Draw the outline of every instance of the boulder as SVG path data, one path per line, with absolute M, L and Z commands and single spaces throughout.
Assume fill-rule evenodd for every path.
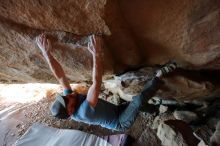
M 193 132 L 192 130 L 185 122 L 178 120 L 169 120 L 162 123 L 160 124 L 157 131 L 157 135 L 161 141 L 163 146 L 198 146 L 196 145 L 200 142 L 193 136 Z
M 133 96 L 134 96 L 140 93 L 143 88 L 144 84 L 145 83 L 150 79 L 153 72 L 153 69 L 151 68 L 144 68 L 137 71 L 131 71 L 126 73 L 119 76 L 114 76 L 114 79 L 106 80 L 104 81 L 104 85 L 105 89 L 111 92 L 120 96 L 120 98 L 121 98 L 127 101 L 131 101 Z
M 135 144 L 133 145 L 140 145 L 155 146 L 161 146 L 161 142 L 158 138 L 156 134 L 153 130 L 148 127 L 142 132 L 142 133 Z
M 210 138 L 213 134 L 213 132 L 208 126 L 204 125 L 205 126 L 200 127 L 195 130 L 193 134 L 194 134 L 195 137 L 201 141 L 201 143 L 204 143 L 204 145 L 210 145 L 211 143 L 210 142 Z
M 91 34 L 103 34 L 105 45 L 103 49 L 104 57 L 105 74 L 104 78 L 133 69 L 136 69 L 146 65 L 151 66 L 161 65 L 165 63 L 169 60 L 176 60 L 180 67 L 189 70 L 211 69 L 216 70 L 220 70 L 219 61 L 220 53 L 219 49 L 220 23 L 220 8 L 219 10 L 220 2 L 217 0 L 186 0 L 183 2 L 172 0 L 168 2 L 161 0 L 156 1 L 152 0 L 141 0 L 137 2 L 130 0 L 99 0 L 95 1 L 83 0 L 69 0 L 64 2 L 56 1 L 27 0 L 7 1 L 2 0 L 0 6 L 0 83 L 29 82 L 47 82 L 54 83 L 55 80 L 44 59 L 35 45 L 34 38 L 41 33 L 49 34 L 54 44 L 54 49 L 53 53 L 62 64 L 69 79 L 76 82 L 81 81 L 91 81 L 92 57 L 86 49 L 88 41 L 87 36 Z M 166 97 L 174 97 L 181 100 L 192 99 L 200 97 L 204 97 L 213 93 L 213 87 L 209 81 L 193 80 L 181 75 L 167 79 L 168 90 L 162 92 L 158 92 L 158 95 Z M 129 100 L 135 93 L 130 93 L 129 89 L 124 88 L 121 94 Z M 141 90 L 140 86 L 134 86 L 137 93 Z M 144 80 L 149 77 L 143 78 Z
M 53 45 L 52 53 L 55 57 L 61 64 L 68 78 L 72 81 L 83 81 L 91 79 L 92 69 L 92 56 L 86 47 L 88 42 L 87 37 L 81 37 L 65 32 L 53 31 L 55 32 L 48 32 L 37 30 L 21 25 L 14 23 L 8 23 L 7 21 L 0 23 L 0 63 L 1 67 L 0 72 L 0 81 L 5 83 L 16 82 L 24 82 L 28 83 L 32 82 L 48 82 L 52 83 L 56 82 L 56 80 L 49 68 L 49 67 L 41 53 L 41 52 L 35 44 L 35 37 L 43 32 L 47 34 L 51 40 Z M 107 70 L 106 75 L 111 72 L 111 59 L 108 59 L 108 62 L 103 64 Z M 105 56 L 106 60 L 109 57 Z
M 173 114 L 176 119 L 181 120 L 187 123 L 193 122 L 194 120 L 194 122 L 199 119 L 198 118 L 197 114 L 191 111 L 183 111 L 175 110 Z
M 136 43 L 139 45 L 142 52 L 142 56 L 146 59 L 148 64 L 161 64 L 166 62 L 170 59 L 175 59 L 185 68 L 197 69 L 202 68 L 219 68 L 219 64 L 218 62 L 220 55 L 219 46 L 220 40 L 218 39 L 220 34 L 218 30 L 220 29 L 219 13 L 220 3 L 218 0 L 187 0 L 183 1 L 170 0 L 169 2 L 161 0 L 156 1 L 152 0 L 147 1 L 143 0 L 136 1 L 130 0 L 121 0 L 120 5 L 121 11 L 131 30 L 133 35 L 135 36 Z M 132 10 L 135 10 L 135 14 Z
M 168 111 L 168 106 L 160 105 L 159 108 L 159 112 L 160 114 L 164 113 Z
M 219 146 L 220 144 L 220 123 L 219 121 L 216 127 L 216 129 L 212 137 L 211 138 L 211 142 L 212 146 Z
M 163 113 L 161 114 L 160 114 L 154 118 L 153 124 L 152 124 L 151 128 L 154 129 L 158 129 L 159 125 L 162 123 L 164 123 L 164 121 L 171 120 L 175 120 L 174 115 L 173 117 L 172 113 Z
M 200 141 L 198 145 L 196 146 L 209 146 L 207 145 L 206 145 L 204 141 Z
M 27 1 L 21 0 L 16 1 L 1 1 L 0 10 L 0 17 L 14 22 L 18 24 L 22 24 L 30 27 L 33 29 L 38 29 L 42 30 L 53 31 L 57 30 L 58 31 L 69 32 L 80 35 L 81 34 L 87 35 L 93 33 L 98 33 L 111 34 L 104 20 L 102 19 L 105 8 L 106 0 L 100 0 L 91 2 L 87 0 L 70 0 L 65 2 L 57 1 L 43 1 L 39 0 L 33 1 L 29 0 Z
M 177 100 L 176 104 L 178 104 L 178 101 L 190 101 L 203 98 L 204 100 L 206 96 L 210 96 L 217 90 L 211 81 L 201 80 L 202 76 L 199 80 L 195 80 L 190 78 L 174 74 L 171 75 L 173 76 L 169 76 L 162 79 L 166 83 L 159 87 L 159 90 L 155 93 L 154 97 L 159 97 L 163 99 L 175 99 Z M 118 76 L 114 76 L 114 79 L 105 80 L 104 82 L 104 86 L 106 90 L 118 95 L 123 99 L 127 101 L 131 101 L 133 96 L 135 96 L 139 94 L 142 90 L 145 84 L 152 78 L 155 68 L 147 67 L 140 69 L 136 71 L 130 71 L 125 73 Z

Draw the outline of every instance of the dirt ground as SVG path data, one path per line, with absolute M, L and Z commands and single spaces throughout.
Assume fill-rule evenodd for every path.
M 75 129 L 97 135 L 106 135 L 115 134 L 119 132 L 108 130 L 99 126 L 94 126 L 81 123 L 70 120 L 63 120 L 57 119 L 51 116 L 49 109 L 55 95 L 54 91 L 47 92 L 47 96 L 38 101 L 34 101 L 25 103 L 19 103 L 5 100 L 4 97 L 0 97 L 0 146 L 10 146 L 15 143 L 15 141 L 21 137 L 30 126 L 34 123 L 41 123 L 53 127 L 67 129 Z M 136 122 L 134 124 L 126 133 L 132 136 L 135 140 L 135 145 L 147 145 L 145 144 L 150 143 L 145 140 L 153 137 L 157 142 L 158 140 L 155 135 L 155 131 L 151 130 L 148 126 L 153 123 L 153 115 L 145 113 L 140 113 L 137 118 Z

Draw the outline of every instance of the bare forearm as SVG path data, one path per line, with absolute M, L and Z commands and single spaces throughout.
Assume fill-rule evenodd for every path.
M 61 66 L 57 61 L 51 54 L 52 53 L 48 52 L 44 54 L 43 55 L 47 61 L 51 70 L 61 85 L 66 89 L 71 89 L 70 85 L 67 78 L 66 77 L 64 72 Z
M 95 107 L 97 103 L 102 81 L 102 77 L 103 71 L 102 61 L 101 57 L 96 55 L 97 56 L 93 56 L 93 83 L 88 92 L 87 99 L 89 102 L 91 106 Z
M 70 85 L 66 77 L 65 76 L 64 72 L 61 66 L 57 61 L 50 53 L 50 52 L 52 49 L 52 45 L 50 40 L 48 39 L 47 38 L 45 34 L 42 34 L 36 37 L 36 43 L 38 46 L 40 50 L 41 50 L 43 55 L 47 61 L 49 65 L 51 70 L 62 86 L 67 89 L 71 89 L 70 86 Z
M 103 71 L 102 60 L 100 56 L 93 56 L 93 83 L 95 84 L 99 84 L 97 85 L 101 86 L 102 78 Z

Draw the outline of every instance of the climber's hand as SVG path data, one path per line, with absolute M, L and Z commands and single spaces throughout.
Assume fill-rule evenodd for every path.
M 94 56 L 101 56 L 102 52 L 101 47 L 102 49 L 102 37 L 100 36 L 95 35 L 91 35 L 90 37 L 89 35 L 88 49 L 93 55 Z
M 39 47 L 43 54 L 46 54 L 50 52 L 52 48 L 52 47 L 51 43 L 49 39 L 47 39 L 45 34 L 42 34 L 37 37 L 36 38 L 36 43 L 38 47 Z

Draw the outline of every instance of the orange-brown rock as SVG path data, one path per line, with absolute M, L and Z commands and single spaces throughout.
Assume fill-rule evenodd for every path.
M 91 56 L 86 49 L 87 41 L 86 36 L 93 33 L 98 34 L 103 33 L 105 41 L 105 67 L 108 72 L 120 73 L 128 69 L 148 65 L 162 64 L 173 59 L 177 61 L 183 69 L 220 69 L 219 63 L 220 51 L 219 47 L 220 45 L 220 18 L 220 2 L 217 0 L 190 0 L 180 1 L 172 0 L 168 1 L 160 0 L 156 1 L 150 0 L 147 1 L 143 0 L 98 0 L 94 1 L 88 0 L 47 1 L 37 0 L 34 1 L 28 0 L 7 1 L 1 0 L 0 7 L 0 62 L 1 66 L 0 73 L 0 77 L 1 81 L 9 81 L 36 82 L 40 81 L 53 83 L 54 79 L 48 67 L 34 43 L 35 36 L 41 33 L 45 32 L 51 35 L 54 41 L 58 41 L 55 45 L 56 48 L 54 52 L 58 60 L 62 63 L 69 78 L 76 81 L 89 80 L 91 76 L 91 67 L 92 61 Z
M 61 31 L 70 32 L 76 34 L 82 34 L 87 35 L 93 33 L 101 33 L 108 34 L 110 33 L 107 26 L 106 26 L 105 22 L 102 18 L 106 1 L 107 0 L 92 0 L 94 1 L 86 0 L 68 0 L 64 2 L 59 0 L 55 1 L 51 0 L 47 1 L 41 0 L 34 0 L 36 1 L 28 0 L 21 0 L 13 1 L 11 0 L 7 1 L 1 0 L 0 9 L 0 17 L 7 18 L 5 19 L 11 20 L 19 24 L 23 24 L 30 27 L 34 29 L 48 30 L 53 31 Z
M 45 31 L 33 29 L 22 25 L 18 25 L 12 22 L 6 22 L 0 22 L 0 81 L 3 82 L 55 82 L 55 79 L 40 51 L 35 44 L 35 37 L 43 32 L 47 34 L 51 39 L 53 43 L 53 53 L 55 57 L 62 65 L 68 77 L 72 81 L 83 81 L 91 79 L 92 63 L 92 57 L 86 46 L 88 41 L 86 37 L 78 37 L 75 35 L 69 33 L 56 31 Z M 106 57 L 108 62 L 104 62 L 106 70 L 108 70 L 105 75 L 111 71 L 111 57 L 109 60 L 108 54 L 110 53 L 105 53 L 105 59 Z
M 219 13 L 220 7 L 220 2 L 217 0 L 190 0 L 180 1 L 172 0 L 168 1 L 160 0 L 155 1 L 151 0 L 146 1 L 144 0 L 121 0 L 120 5 L 121 11 L 134 38 L 139 47 L 139 48 L 148 64 L 160 64 L 165 62 L 170 59 L 175 59 L 185 68 L 219 68 L 220 47 L 219 45 L 220 41 L 219 37 L 220 33 L 220 17 Z

